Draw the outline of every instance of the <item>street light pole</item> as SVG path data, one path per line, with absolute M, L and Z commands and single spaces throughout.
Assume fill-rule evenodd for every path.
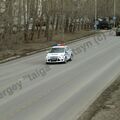
M 95 0 L 95 21 L 97 18 L 97 0 Z
M 116 0 L 114 0 L 114 26 L 115 28 L 116 20 Z
M 97 28 L 96 22 L 97 18 L 97 0 L 95 0 L 95 31 Z

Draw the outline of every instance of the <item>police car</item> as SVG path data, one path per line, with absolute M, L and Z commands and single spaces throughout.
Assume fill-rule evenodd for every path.
M 47 54 L 46 57 L 46 63 L 65 63 L 70 60 L 71 61 L 73 57 L 73 53 L 71 49 L 67 46 L 63 44 L 57 44 L 56 46 L 55 44 Z

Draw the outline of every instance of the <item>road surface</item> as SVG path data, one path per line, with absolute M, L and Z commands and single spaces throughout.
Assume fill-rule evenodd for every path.
M 120 38 L 115 36 L 115 34 L 105 33 L 100 36 L 91 37 L 81 41 L 73 43 L 69 45 L 73 50 L 74 54 L 74 60 L 65 64 L 59 64 L 45 65 L 45 59 L 46 52 L 43 52 L 5 63 L 0 65 L 0 120 L 76 120 L 101 93 L 107 87 L 114 81 L 119 74 L 120 70 Z

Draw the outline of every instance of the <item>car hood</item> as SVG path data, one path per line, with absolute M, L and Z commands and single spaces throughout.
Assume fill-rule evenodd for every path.
M 65 55 L 65 53 L 48 53 L 47 56 L 61 56 Z

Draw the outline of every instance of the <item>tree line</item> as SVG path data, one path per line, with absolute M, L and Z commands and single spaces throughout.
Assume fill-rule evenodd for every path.
M 19 44 L 25 42 L 25 43 L 34 42 L 35 39 L 41 40 L 44 36 L 48 41 L 53 39 L 54 34 L 60 34 L 69 32 L 73 33 L 74 32 L 82 30 L 80 29 L 85 29 L 87 28 L 92 29 L 94 23 L 95 7 L 95 1 L 93 0 L 0 0 L 0 49 L 11 47 L 13 43 Z M 114 0 L 98 0 L 97 3 L 97 15 L 101 17 L 111 16 L 112 17 L 114 13 L 113 14 L 114 5 L 113 7 Z M 120 1 L 116 0 L 116 15 L 118 16 L 120 15 L 119 11 L 120 7 Z

